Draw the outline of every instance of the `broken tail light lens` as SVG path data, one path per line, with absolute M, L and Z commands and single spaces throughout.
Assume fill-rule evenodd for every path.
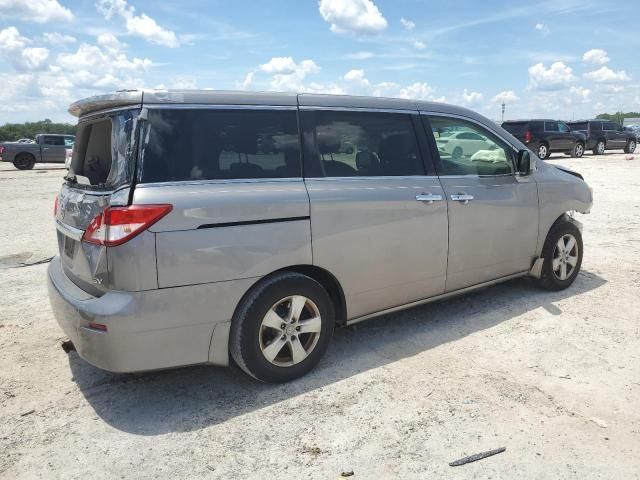
M 83 235 L 83 241 L 99 245 L 110 246 L 117 246 L 125 243 L 153 225 L 172 210 L 172 205 L 164 204 L 160 205 L 132 205 L 124 207 L 109 207 L 91 221 Z

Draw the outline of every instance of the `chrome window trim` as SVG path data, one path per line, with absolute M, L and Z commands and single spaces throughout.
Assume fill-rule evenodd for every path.
M 421 115 L 438 117 L 446 117 L 458 119 L 474 124 L 490 132 L 512 149 L 512 153 L 517 155 L 520 150 L 508 140 L 504 136 L 488 127 L 484 124 L 472 118 L 461 115 L 437 112 L 433 112 L 421 110 L 419 113 Z M 513 157 L 512 159 L 512 164 L 513 172 L 509 174 L 491 175 L 440 175 L 441 177 L 452 178 L 470 178 L 474 177 L 479 178 L 506 177 L 519 177 Z
M 270 178 L 236 179 L 212 179 L 171 181 L 163 182 L 154 182 L 138 183 L 135 188 L 146 188 L 172 186 L 183 186 L 187 185 L 191 186 L 198 185 L 217 185 L 240 184 L 273 183 L 301 183 L 305 180 L 301 177 L 292 177 L 290 178 Z
M 298 106 L 292 105 L 262 105 L 216 104 L 186 103 L 179 103 L 174 104 L 170 103 L 144 103 L 144 107 L 150 110 L 158 109 L 169 110 L 173 109 L 188 110 L 277 110 L 296 111 Z
M 359 181 L 382 180 L 398 180 L 433 179 L 438 179 L 438 176 L 419 175 L 404 175 L 402 176 L 361 176 L 331 177 L 305 177 L 305 182 L 308 181 Z
M 358 112 L 381 113 L 414 114 L 412 115 L 418 114 L 418 110 L 414 109 L 400 109 L 382 108 L 360 107 L 347 107 L 315 106 L 305 106 L 307 105 L 298 107 L 300 111 L 330 111 L 351 112 L 360 113 Z

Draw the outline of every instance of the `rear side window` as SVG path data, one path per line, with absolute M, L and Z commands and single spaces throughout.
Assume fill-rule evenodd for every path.
M 576 130 L 584 130 L 584 131 L 588 130 L 588 123 L 586 122 L 575 122 L 569 124 L 570 129 L 575 131 Z
M 554 121 L 550 122 L 545 122 L 545 131 L 548 132 L 557 132 L 559 131 L 559 127 L 557 122 L 552 122 Z
M 148 111 L 148 129 L 143 153 L 142 172 L 142 182 L 150 182 L 231 179 L 289 178 L 302 176 L 296 111 L 252 110 L 159 109 Z
M 591 130 L 597 131 L 601 131 L 602 129 L 602 122 L 591 122 Z
M 510 133 L 515 136 L 523 136 L 529 128 L 528 122 L 506 122 L 502 124 L 502 127 Z
M 620 125 L 614 122 L 604 122 L 603 125 L 603 129 L 613 131 L 620 130 Z
M 410 115 L 393 113 L 361 112 L 317 111 L 312 113 L 315 118 L 315 128 L 311 129 L 315 148 L 313 154 L 316 158 L 318 176 L 311 172 L 309 176 L 343 177 L 366 176 L 402 176 L 425 175 L 425 169 L 418 151 L 417 143 Z
M 68 175 L 65 177 L 70 185 L 91 189 L 111 189 L 130 183 L 133 172 L 133 135 L 136 128 L 137 112 L 125 110 L 110 115 L 88 120 L 83 120 L 77 125 L 78 132 L 73 148 L 73 154 Z M 59 137 L 63 146 L 64 142 L 64 137 Z

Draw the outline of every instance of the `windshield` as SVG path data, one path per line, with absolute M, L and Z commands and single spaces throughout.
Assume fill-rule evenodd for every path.
M 93 117 L 79 122 L 68 175 L 65 178 L 70 186 L 81 187 L 87 189 L 113 189 L 130 183 L 133 177 L 134 163 L 134 134 L 137 122 L 138 110 L 125 110 L 98 117 Z

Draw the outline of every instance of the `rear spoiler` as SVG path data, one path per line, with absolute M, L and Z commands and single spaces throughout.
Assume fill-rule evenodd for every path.
M 119 91 L 111 94 L 95 96 L 84 99 L 71 104 L 68 110 L 72 116 L 80 117 L 96 111 L 105 110 L 121 107 L 135 106 L 136 105 L 141 106 L 143 99 L 143 90 L 127 90 L 125 91 Z

